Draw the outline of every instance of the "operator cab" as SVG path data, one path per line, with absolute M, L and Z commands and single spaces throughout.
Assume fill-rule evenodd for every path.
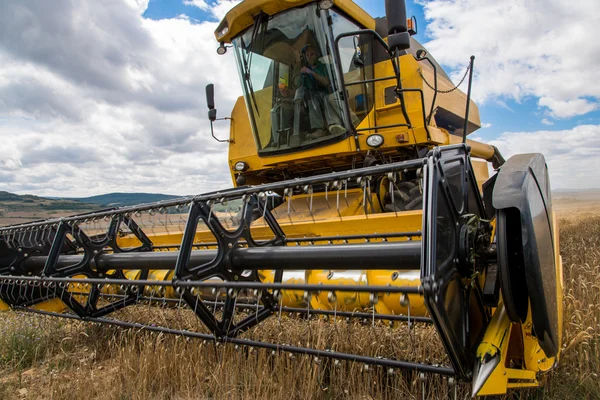
M 336 36 L 344 32 L 355 31 L 361 28 L 341 14 L 333 10 L 321 10 L 313 3 L 271 16 L 261 12 L 252 26 L 232 40 L 251 126 L 259 155 L 267 156 L 312 148 L 343 140 L 349 136 L 349 131 L 358 125 L 373 105 L 373 84 L 356 85 L 352 87 L 352 93 L 347 92 L 349 111 L 341 93 L 341 79 L 347 80 L 354 75 L 356 80 L 371 79 L 373 74 L 369 51 L 370 46 L 365 45 L 352 38 L 345 38 L 339 42 L 341 65 L 339 70 L 335 64 L 332 45 Z

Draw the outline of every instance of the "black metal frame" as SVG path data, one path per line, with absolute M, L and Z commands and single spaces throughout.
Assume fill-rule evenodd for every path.
M 445 285 L 463 278 L 469 278 L 476 267 L 465 252 L 463 227 L 470 227 L 465 217 L 473 214 L 484 215 L 470 164 L 467 145 L 456 145 L 430 151 L 426 158 L 269 184 L 258 187 L 247 187 L 139 206 L 108 210 L 61 219 L 0 228 L 0 298 L 15 309 L 52 315 L 232 343 L 378 365 L 469 378 L 473 349 L 456 339 L 456 327 L 447 322 L 452 311 L 445 308 Z M 420 294 L 424 296 L 432 318 L 377 315 L 381 320 L 434 323 L 453 364 L 451 368 L 246 340 L 238 336 L 278 312 L 302 312 L 296 308 L 283 308 L 280 302 L 282 290 L 299 290 L 308 295 L 324 291 L 340 292 Z M 341 190 L 340 182 L 356 181 L 366 194 L 370 187 L 366 181 L 422 168 L 425 179 L 425 195 L 422 232 L 371 233 L 308 238 L 288 238 L 264 200 L 266 191 L 307 192 L 307 188 L 324 188 L 326 183 Z M 177 291 L 183 304 L 193 311 L 211 333 L 207 334 L 112 320 L 103 317 L 123 308 L 148 301 L 144 287 L 170 287 Z M 131 252 L 116 246 L 117 226 L 137 212 L 189 204 L 189 215 L 178 252 L 150 252 L 151 242 L 140 227 L 127 222 L 142 245 Z M 284 270 L 323 269 L 323 260 L 333 263 L 332 269 L 420 269 L 422 286 L 382 286 L 281 283 Z M 212 213 L 211 204 L 238 198 L 243 200 L 240 225 L 234 230 L 227 230 Z M 56 227 L 53 243 L 46 251 L 14 257 L 19 246 L 37 244 L 14 238 L 16 233 L 32 233 L 31 237 L 44 237 L 39 243 L 48 243 L 47 239 L 37 231 Z M 105 240 L 95 242 L 76 228 L 81 222 L 106 217 L 112 218 Z M 253 212 L 257 207 L 274 236 L 271 241 L 255 241 L 252 236 Z M 215 238 L 215 250 L 193 251 L 198 246 L 194 239 L 200 219 L 204 222 Z M 235 320 L 236 310 L 245 305 L 237 300 L 241 290 L 254 290 L 258 303 L 239 321 Z M 57 297 L 70 309 L 70 315 L 34 310 L 29 306 Z M 309 309 L 304 313 L 353 318 L 375 318 L 375 313 L 317 310 Z M 210 302 L 195 293 L 202 288 L 225 290 L 224 302 L 219 303 L 219 319 L 216 310 L 216 302 Z M 436 241 L 449 239 L 453 242 L 450 264 L 437 264 L 441 255 L 436 253 Z M 150 269 L 168 269 L 173 271 L 173 280 L 148 280 Z M 469 335 L 472 316 L 466 303 L 461 308 L 463 327 Z M 262 283 L 256 272 L 260 269 L 275 270 L 274 282 Z M 121 287 L 123 291 L 116 299 L 100 292 L 105 285 Z M 85 284 L 86 304 L 78 302 L 82 295 L 70 285 Z M 125 279 L 124 269 L 141 270 L 138 279 Z M 451 224 L 439 223 L 440 216 L 453 219 Z M 286 246 L 292 242 L 323 245 Z M 70 228 L 74 240 L 64 240 Z M 106 276 L 108 270 L 117 270 L 115 274 Z M 104 306 L 98 307 L 98 299 L 103 299 Z M 223 281 L 206 280 L 216 276 Z M 456 182 L 453 177 L 457 172 L 460 179 Z M 362 244 L 355 243 L 357 239 L 365 240 Z M 471 290 L 462 297 L 470 298 Z
M 468 153 L 463 151 L 464 145 L 434 148 L 431 152 L 424 170 L 425 181 L 423 223 L 423 246 L 421 278 L 424 289 L 425 303 L 439 331 L 453 366 L 460 377 L 470 378 L 475 359 L 475 347 L 480 341 L 491 316 L 483 304 L 483 290 L 476 279 L 471 279 L 469 284 L 465 285 L 463 280 L 471 277 L 482 271 L 486 260 L 482 259 L 482 265 L 475 265 L 471 256 L 476 250 L 465 234 L 473 220 L 477 222 L 476 230 L 489 228 L 489 223 L 480 221 L 486 215 Z
M 385 77 L 355 81 L 347 84 L 341 78 L 339 96 L 344 102 L 345 106 L 344 108 L 346 121 L 351 121 L 350 110 L 346 93 L 346 86 L 359 85 L 380 81 L 391 80 L 396 80 L 396 87 L 395 91 L 396 95 L 400 101 L 401 109 L 406 123 L 400 123 L 382 126 L 376 126 L 365 128 L 357 129 L 350 124 L 351 131 L 353 132 L 357 151 L 360 151 L 358 132 L 397 127 L 408 127 L 410 130 L 413 126 L 408 115 L 403 95 L 406 92 L 415 92 L 419 93 L 421 103 L 423 126 L 427 134 L 427 139 L 430 140 L 430 133 L 428 127 L 428 120 L 425 112 L 424 95 L 422 89 L 414 88 L 402 88 L 400 69 L 398 62 L 399 54 L 390 50 L 387 44 L 376 31 L 369 29 L 362 29 L 343 33 L 338 35 L 335 39 L 334 44 L 334 51 L 335 63 L 339 76 L 343 78 L 343 71 L 341 65 L 341 58 L 339 48 L 339 41 L 346 37 L 368 34 L 372 36 L 384 49 L 388 54 L 394 70 L 394 75 Z

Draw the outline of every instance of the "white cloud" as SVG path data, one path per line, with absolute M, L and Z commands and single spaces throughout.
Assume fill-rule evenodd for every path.
M 515 113 L 515 110 L 509 106 L 508 105 L 506 102 L 500 99 L 495 99 L 495 103 L 502 108 L 503 108 L 513 113 Z
M 550 126 L 555 124 L 551 121 L 546 118 L 543 118 L 541 121 L 542 124 Z
M 219 0 L 216 4 L 212 5 L 211 10 L 213 16 L 219 20 L 223 19 L 228 11 L 235 6 L 241 2 L 241 0 Z
M 503 133 L 499 138 L 488 143 L 497 146 L 506 160 L 513 155 L 521 153 L 541 153 L 545 156 L 549 170 L 552 188 L 564 188 L 573 189 L 596 188 L 600 187 L 600 130 L 600 125 L 581 125 L 569 130 L 555 131 L 547 130 L 532 132 L 513 132 Z
M 489 128 L 493 125 L 490 123 L 481 123 L 481 128 Z
M 557 100 L 551 97 L 541 97 L 537 103 L 541 106 L 549 107 L 551 116 L 558 118 L 564 118 L 576 115 L 582 115 L 597 109 L 599 104 L 597 103 L 591 103 L 586 99 L 561 100 Z
M 187 6 L 193 6 L 209 12 L 211 13 L 213 17 L 219 20 L 223 19 L 228 11 L 236 5 L 242 2 L 240 0 L 220 0 L 213 4 L 209 4 L 204 0 L 184 0 L 183 3 Z
M 600 64 L 600 42 L 592 39 L 600 35 L 600 25 L 593 16 L 598 12 L 598 0 L 581 0 L 573 2 L 565 2 L 561 0 L 517 0 L 500 2 L 495 0 L 421 0 L 428 22 L 427 33 L 431 40 L 425 44 L 438 61 L 454 69 L 453 79 L 459 77 L 471 54 L 475 55 L 475 80 L 473 90 L 474 99 L 482 101 L 504 98 L 511 98 L 519 102 L 527 96 L 539 97 L 539 105 L 547 110 L 554 118 L 566 118 L 584 114 L 596 109 L 600 98 L 600 69 L 591 67 Z
M 140 15 L 144 13 L 147 10 L 148 6 L 149 0 L 125 0 L 125 2 L 128 6 L 137 11 Z
M 183 3 L 184 5 L 189 6 L 193 6 L 199 8 L 203 10 L 207 10 L 211 7 L 203 0 L 184 0 Z
M 148 5 L 148 0 L 78 2 L 55 0 L 51 2 L 0 2 L 0 190 L 56 196 L 83 196 L 116 191 L 139 191 L 192 194 L 230 186 L 226 146 L 215 142 L 210 136 L 204 96 L 204 86 L 212 81 L 216 87 L 216 102 L 220 116 L 227 115 L 241 91 L 232 52 L 218 57 L 214 34 L 218 21 L 196 23 L 184 17 L 155 21 L 141 16 Z M 432 8 L 438 1 L 428 3 L 426 12 L 433 20 L 431 51 L 441 61 L 459 68 L 472 52 L 477 54 L 475 94 L 481 99 L 491 99 L 507 106 L 502 97 L 538 96 L 540 107 L 546 107 L 555 119 L 582 112 L 594 106 L 598 97 L 597 69 L 584 67 L 598 62 L 597 43 L 590 39 L 598 29 L 581 18 L 577 24 L 563 25 L 563 20 L 574 21 L 579 5 L 569 4 L 573 12 L 536 24 L 547 26 L 543 32 L 518 39 L 534 28 L 524 29 L 519 15 L 511 10 L 500 19 L 495 14 L 487 28 L 485 20 L 474 19 L 473 10 L 480 10 L 484 15 L 504 10 L 502 4 L 484 0 L 475 7 L 465 0 L 457 4 L 440 2 L 441 12 Z M 547 154 L 556 187 L 584 187 L 597 181 L 599 127 L 589 125 L 562 132 L 506 133 L 496 141 L 504 152 L 530 151 L 552 141 L 554 148 L 538 150 Z M 221 0 L 206 9 L 218 20 L 238 1 Z M 589 162 L 567 164 L 562 161 L 568 154 L 578 160 L 589 150 Z M 228 124 L 215 124 L 215 135 L 221 138 L 229 136 Z M 588 31 L 585 44 L 571 25 Z M 528 8 L 516 0 L 510 3 L 519 11 Z M 553 36 L 554 28 L 561 32 L 554 41 L 542 42 Z M 443 26 L 442 20 L 453 21 L 453 26 Z M 205 2 L 196 0 L 194 6 L 202 7 Z M 539 13 L 546 13 L 547 9 L 538 5 Z
M 55 196 L 83 196 L 116 191 L 158 191 L 176 194 L 193 194 L 231 186 L 227 163 L 227 146 L 214 141 L 210 135 L 204 91 L 206 83 L 215 83 L 217 105 L 222 116 L 228 114 L 241 91 L 232 52 L 220 57 L 216 53 L 217 43 L 213 36 L 218 22 L 193 23 L 185 17 L 155 21 L 141 16 L 149 3 L 145 0 L 107 1 L 86 3 L 57 0 L 51 3 L 0 2 L 0 169 L 0 190 Z M 216 136 L 228 137 L 228 124 L 215 125 Z

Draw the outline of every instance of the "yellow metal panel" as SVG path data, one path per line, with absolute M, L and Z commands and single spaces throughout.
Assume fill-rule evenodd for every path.
M 350 189 L 346 197 L 342 192 L 338 211 L 336 193 L 329 192 L 327 200 L 324 193 L 299 195 L 293 197 L 289 215 L 287 202 L 272 211 L 286 235 L 288 239 L 360 234 L 365 232 L 382 234 L 403 231 L 420 231 L 422 222 L 422 214 L 421 210 L 394 213 L 364 214 L 362 191 L 358 189 Z M 320 270 L 290 272 L 282 281 L 289 283 L 317 283 L 358 284 L 404 286 L 420 286 L 419 271 L 404 271 L 401 265 L 397 271 L 330 271 L 327 265 L 323 265 Z M 311 299 L 312 308 L 345 310 L 366 309 L 372 305 L 368 293 L 338 293 L 335 299 L 329 298 L 329 292 L 322 292 Z M 376 306 L 377 312 L 383 313 L 422 316 L 427 314 L 421 296 L 409 295 L 408 302 L 398 294 L 380 294 Z M 252 225 L 251 232 L 254 240 L 267 240 L 273 238 L 273 233 L 260 217 Z M 283 291 L 282 305 L 296 307 L 305 306 L 304 291 Z M 182 233 L 157 233 L 149 237 L 155 245 L 176 244 L 181 243 Z M 172 280 L 172 271 L 158 271 L 150 271 L 149 280 Z M 205 243 L 214 242 L 214 238 L 209 231 L 198 231 L 195 237 L 195 243 Z M 261 279 L 266 282 L 273 282 L 273 270 L 258 271 Z M 119 246 L 126 248 L 135 243 L 135 239 L 131 237 L 123 237 L 119 239 Z M 349 243 L 362 243 L 365 239 L 352 239 Z M 160 296 L 173 297 L 174 293 L 161 293 Z M 406 238 L 389 238 L 390 241 L 406 240 Z M 290 246 L 306 244 L 290 242 Z M 343 241 L 331 240 L 334 245 Z M 396 280 L 390 277 L 396 272 Z M 154 291 L 161 292 L 158 286 Z
M 546 371 L 552 368 L 555 364 L 555 357 L 547 357 L 539 344 L 539 342 L 533 331 L 533 326 L 531 314 L 531 306 L 529 306 L 527 318 L 525 322 L 521 326 L 523 338 L 523 344 L 524 348 L 523 355 L 525 363 L 527 369 L 533 371 Z
M 459 89 L 451 92 L 437 95 L 435 106 L 442 108 L 460 117 L 464 117 L 466 108 L 466 94 Z M 471 98 L 469 110 L 469 122 L 478 128 L 481 126 L 479 110 L 477 105 Z M 419 67 L 422 74 L 426 81 L 432 86 L 434 85 L 434 78 L 433 69 L 427 61 L 419 63 Z M 438 69 L 438 90 L 443 91 L 447 91 L 454 88 L 454 84 L 443 76 Z M 434 91 L 425 84 L 421 84 L 424 94 L 426 110 L 430 109 Z
M 378 301 L 375 307 L 377 313 L 385 314 L 419 316 L 427 316 L 428 312 L 425 305 L 423 296 L 415 294 L 404 295 L 400 293 L 378 293 Z M 398 287 L 417 287 L 421 285 L 420 276 L 420 270 L 411 270 L 405 271 L 401 270 L 395 271 L 376 270 L 376 271 L 366 271 L 369 285 L 376 285 Z
M 215 33 L 216 40 L 220 42 L 230 43 L 235 36 L 252 25 L 254 21 L 254 17 L 262 11 L 270 15 L 273 15 L 290 8 L 309 3 L 311 0 L 297 0 L 293 2 L 288 2 L 277 0 L 245 0 L 230 10 L 222 21 L 226 20 L 229 28 L 227 34 L 220 37 L 217 31 Z M 223 23 L 221 21 L 220 27 Z
M 327 291 L 321 291 L 311 298 L 311 307 L 318 309 L 334 310 L 361 311 L 369 305 L 369 294 L 358 292 L 338 292 L 334 294 Z M 307 283 L 312 284 L 332 284 L 341 286 L 346 285 L 366 285 L 368 284 L 366 275 L 364 271 L 341 271 L 316 270 L 312 271 L 307 271 Z
M 564 317 L 563 312 L 564 312 L 563 307 L 564 280 L 563 273 L 562 258 L 560 254 L 559 231 L 558 220 L 555 212 L 552 213 L 553 234 L 553 238 L 555 253 L 556 274 L 557 280 L 556 284 L 557 288 L 558 322 L 558 345 L 559 353 L 556 355 L 557 361 L 560 357 L 560 353 L 562 346 L 563 322 Z
M 482 158 L 487 160 L 494 156 L 495 149 L 490 145 L 467 139 L 466 143 L 471 149 L 471 156 Z M 462 143 L 462 137 L 454 135 L 448 135 L 448 142 L 443 144 L 457 144 Z
M 259 113 L 255 113 L 255 121 L 257 129 L 260 134 L 259 141 L 260 139 L 260 148 L 265 148 L 268 144 L 271 138 L 271 113 L 268 111 L 271 109 L 273 102 L 273 87 L 270 86 L 254 92 L 256 105 L 261 112 Z M 251 130 L 247 132 L 250 134 Z
M 4 302 L 4 301 L 0 299 L 0 311 L 5 311 L 10 310 L 10 306 Z
M 313 198 L 313 212 L 309 214 L 307 196 L 298 196 L 293 198 L 292 203 L 293 211 L 289 216 L 286 210 L 288 206 L 286 202 L 272 211 L 288 238 L 296 238 L 358 234 L 371 233 L 391 233 L 403 230 L 420 230 L 422 219 L 422 214 L 421 210 L 392 213 L 370 214 L 365 216 L 361 203 L 360 190 L 348 190 L 348 206 L 342 190 L 340 201 L 340 216 L 336 210 L 336 192 L 329 192 L 327 202 L 323 193 L 315 194 Z M 157 232 L 148 234 L 154 245 L 177 245 L 181 243 L 182 237 L 182 232 L 175 233 Z M 273 237 L 271 230 L 260 218 L 252 224 L 252 235 L 255 240 L 267 240 Z M 198 231 L 194 239 L 196 243 L 214 242 L 214 236 L 208 231 Z M 133 246 L 137 240 L 134 236 L 130 235 L 118 239 L 118 245 L 124 248 Z
M 69 308 L 59 299 L 54 299 L 48 300 L 37 304 L 31 307 L 32 309 L 60 313 L 64 312 Z
M 306 305 L 304 297 L 304 291 L 300 290 L 283 290 L 282 293 L 281 305 L 285 307 L 305 307 Z M 294 271 L 290 273 L 284 272 L 282 282 L 288 284 L 302 284 L 306 283 L 306 279 L 304 271 Z M 263 270 L 258 272 L 259 278 L 262 282 L 269 283 L 274 283 L 274 271 L 270 270 Z
M 430 133 L 430 142 L 433 144 L 438 145 L 442 145 L 448 143 L 449 139 L 449 137 L 448 139 L 449 134 L 446 130 L 438 128 L 433 126 L 429 126 L 428 128 Z
M 232 110 L 230 126 L 230 139 L 234 141 L 229 145 L 229 156 L 230 160 L 236 159 L 237 160 L 255 156 L 257 155 L 256 144 L 253 136 L 245 102 L 244 97 L 239 96 Z M 234 162 L 231 166 L 233 167 Z
M 351 137 L 336 143 L 316 148 L 281 155 L 258 156 L 247 113 L 245 102 L 239 97 L 232 113 L 231 138 L 234 142 L 230 143 L 229 156 L 230 168 L 238 161 L 245 161 L 249 166 L 249 174 L 245 174 L 249 180 L 247 184 L 262 184 L 257 178 L 253 179 L 251 172 L 272 168 L 285 168 L 292 164 L 296 167 L 306 164 L 325 161 L 346 160 L 356 154 L 355 140 Z M 406 92 L 404 96 L 405 105 L 413 128 L 400 127 L 392 128 L 377 128 L 377 133 L 384 136 L 384 143 L 378 150 L 394 152 L 400 146 L 412 146 L 417 143 L 435 145 L 457 143 L 461 141 L 460 137 L 448 134 L 445 130 L 429 127 L 429 136 L 425 128 L 425 124 L 421 98 L 419 92 Z M 385 81 L 374 82 L 374 107 L 358 126 L 359 129 L 407 122 L 403 117 L 400 101 L 398 100 L 391 104 L 385 104 L 385 88 L 395 87 L 395 78 Z M 419 72 L 422 64 L 417 62 L 411 54 L 400 57 L 400 64 L 403 88 L 426 89 Z M 468 140 L 474 156 L 488 159 L 495 153 L 491 146 Z M 394 72 L 390 61 L 381 61 L 373 67 L 375 78 L 393 76 Z M 358 134 L 361 149 L 368 149 L 366 142 L 367 136 L 375 132 L 375 128 L 371 131 L 363 131 Z M 264 128 L 270 124 L 269 113 L 262 112 L 257 124 Z M 257 92 L 257 97 L 268 104 L 271 100 L 271 89 L 265 89 L 265 96 L 261 96 L 262 91 Z M 270 137 L 270 129 L 262 129 L 261 145 L 265 145 Z M 425 103 L 425 110 L 429 112 L 429 104 Z M 452 95 L 445 95 L 453 100 Z M 270 108 L 263 106 L 262 110 Z
M 480 192 L 482 192 L 482 185 L 489 179 L 489 175 L 488 162 L 482 160 L 476 159 L 472 159 L 471 161 L 477 184 Z
M 492 357 L 501 352 L 505 351 L 508 347 L 508 340 L 509 342 L 511 324 L 506 312 L 505 308 L 502 302 L 501 302 L 494 312 L 492 319 L 486 329 L 483 339 L 477 349 L 476 356 L 482 360 L 486 354 L 487 355 Z
M 500 361 L 483 386 L 477 394 L 482 396 L 491 395 L 505 394 L 508 388 L 538 386 L 539 383 L 536 378 L 537 368 L 533 369 L 526 363 L 528 369 L 506 368 L 509 344 L 512 329 L 520 329 L 521 325 L 511 324 L 506 313 L 503 303 L 500 303 L 494 312 L 494 314 L 487 328 L 481 343 L 477 348 L 476 357 L 481 360 L 487 355 L 491 357 L 500 354 Z M 531 326 L 530 315 L 525 325 Z M 527 342 L 524 347 L 527 348 Z
M 539 345 L 538 339 L 534 336 L 531 315 L 531 309 L 529 309 L 527 320 L 523 325 L 524 351 L 524 357 L 528 369 L 536 371 L 547 371 L 553 368 L 560 357 L 560 353 L 562 346 L 563 318 L 563 291 L 564 283 L 563 279 L 562 260 L 559 250 L 559 229 L 556 215 L 553 211 L 552 215 L 553 233 L 554 248 L 557 249 L 555 256 L 557 301 L 558 329 L 558 345 L 559 353 L 554 357 L 547 357 Z
M 276 167 L 284 167 L 292 163 L 298 165 L 305 163 L 317 162 L 321 163 L 328 159 L 334 160 L 339 157 L 355 153 L 356 149 L 353 138 L 348 138 L 339 142 L 325 146 L 280 155 L 258 156 L 257 148 L 247 112 L 246 105 L 242 96 L 237 101 L 232 111 L 232 118 L 230 130 L 230 137 L 234 142 L 229 144 L 229 164 L 235 186 L 235 176 L 233 172 L 233 166 L 240 161 L 246 162 L 249 166 L 248 171 L 256 171 Z M 270 114 L 263 112 L 258 123 L 263 125 L 261 141 L 263 145 L 268 142 L 270 129 L 264 129 L 270 122 Z M 248 181 L 247 184 L 258 184 L 263 182 L 256 182 Z
M 375 82 L 374 86 L 375 94 L 376 121 L 379 126 L 389 125 L 406 122 L 402 114 L 400 101 L 396 99 L 395 103 L 385 104 L 385 89 L 396 86 L 396 80 L 394 79 Z M 400 65 L 402 80 L 402 86 L 405 88 L 421 88 L 422 84 L 422 80 L 418 74 L 418 63 L 411 54 L 400 57 Z M 416 92 L 404 92 L 405 106 L 413 127 L 423 127 L 424 125 L 420 94 Z M 374 66 L 375 78 L 391 77 L 395 76 L 391 61 L 383 61 Z M 397 134 L 403 131 L 408 131 L 408 128 L 388 128 L 386 129 L 378 129 L 379 133 Z M 391 143 L 391 140 L 386 142 Z
M 173 298 L 177 297 L 174 288 L 170 286 L 160 286 L 146 286 L 144 289 L 144 295 L 154 297 L 158 297 Z M 148 276 L 148 280 L 165 281 L 171 281 L 173 277 L 174 270 L 150 270 Z

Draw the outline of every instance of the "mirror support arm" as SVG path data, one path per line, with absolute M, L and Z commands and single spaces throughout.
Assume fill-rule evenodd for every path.
M 213 126 L 213 120 L 210 121 L 211 130 L 211 134 L 214 139 L 218 142 L 225 143 L 234 143 L 234 140 L 232 139 L 220 139 L 215 136 Z M 222 118 L 215 118 L 215 122 L 217 120 L 230 120 L 232 121 L 233 119 L 229 117 L 226 117 Z

